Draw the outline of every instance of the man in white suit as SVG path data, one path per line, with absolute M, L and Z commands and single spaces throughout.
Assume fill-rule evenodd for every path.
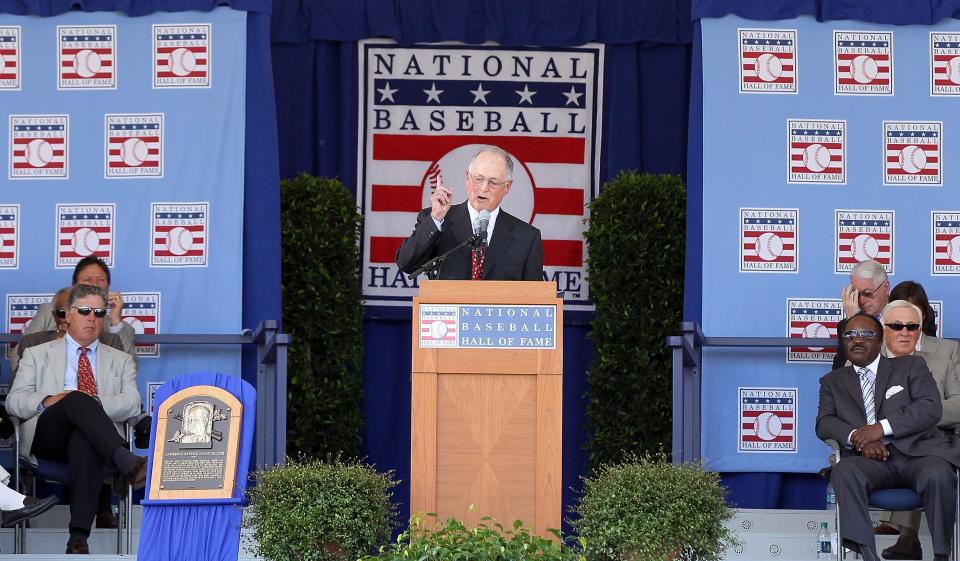
M 136 368 L 130 355 L 98 342 L 107 311 L 107 296 L 98 286 L 76 285 L 70 291 L 67 316 L 67 334 L 61 339 L 26 349 L 19 371 L 5 403 L 9 414 L 23 419 L 20 454 L 68 464 L 72 494 L 67 553 L 89 553 L 87 541 L 97 508 L 97 498 L 105 467 L 114 467 L 126 476 L 135 487 L 143 487 L 146 477 L 146 459 L 132 454 L 125 445 L 121 422 L 140 413 L 140 398 L 136 382 Z
M 884 355 L 891 358 L 911 354 L 923 357 L 942 395 L 943 412 L 937 427 L 952 435 L 960 422 L 960 363 L 957 359 L 957 342 L 922 335 L 923 314 L 918 306 L 904 300 L 894 300 L 883 309 L 881 320 L 884 325 Z M 881 552 L 884 558 L 892 560 L 922 560 L 922 549 L 918 536 L 921 517 L 919 511 L 884 513 L 880 518 L 886 525 L 899 530 L 900 534 L 897 543 Z M 918 346 L 922 338 L 922 351 Z

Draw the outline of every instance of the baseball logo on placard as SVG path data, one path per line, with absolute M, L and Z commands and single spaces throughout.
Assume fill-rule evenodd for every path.
M 105 119 L 105 178 L 163 178 L 164 137 L 164 114 L 106 114 Z
M 797 388 L 745 388 L 739 388 L 738 452 L 796 452 L 796 430 Z
M 842 302 L 838 299 L 818 299 L 803 298 L 799 299 L 787 299 L 787 336 L 792 338 L 805 339 L 836 339 L 837 325 L 843 318 Z M 810 347 L 790 346 L 786 352 L 786 363 L 832 363 L 836 350 L 835 346 L 816 346 Z
M 449 305 L 420 305 L 419 310 L 419 347 L 424 348 L 433 348 L 448 347 L 452 348 L 457 346 L 457 335 L 458 307 Z
M 208 24 L 192 24 L 160 25 L 154 24 L 153 29 L 153 47 L 154 51 L 153 76 L 153 88 L 184 88 L 211 87 L 211 38 L 212 26 Z
M 20 206 L 17 204 L 0 204 L 0 269 L 18 269 L 19 263 L 19 224 Z
M 797 272 L 798 209 L 774 209 L 740 208 L 741 237 L 740 256 L 740 272 Z
M 110 203 L 57 204 L 57 243 L 55 267 L 60 268 L 71 268 L 84 257 L 95 256 L 104 260 L 108 266 L 113 266 L 115 205 Z
M 157 292 L 124 292 L 123 297 L 122 321 L 130 325 L 136 334 L 154 334 L 159 333 L 161 302 L 161 295 Z M 159 357 L 159 349 L 157 344 L 135 344 L 135 350 L 138 357 Z
M 881 262 L 888 274 L 893 274 L 894 270 L 893 250 L 894 246 L 894 211 L 835 210 L 836 235 L 835 248 L 835 273 L 849 273 L 858 262 L 871 259 Z
M 838 95 L 893 95 L 893 34 L 889 32 L 859 31 L 834 31 L 834 93 Z
M 57 26 L 57 33 L 59 50 L 58 79 L 58 89 L 115 89 L 117 84 L 117 56 L 116 43 L 117 29 L 115 25 L 77 26 L 61 26 Z
M 930 95 L 935 96 L 947 96 L 960 95 L 960 33 L 953 33 L 931 32 L 929 49 L 930 63 Z
M 797 30 L 777 29 L 738 29 L 740 56 L 740 91 L 744 93 L 797 93 Z
M 206 266 L 207 262 L 209 203 L 204 202 L 190 203 L 152 203 L 152 212 L 151 267 L 179 267 Z
M 884 172 L 884 185 L 924 185 L 939 186 L 943 184 L 942 163 L 943 122 L 929 122 L 883 121 L 883 132 L 885 157 Z
M 68 130 L 69 118 L 65 115 L 9 115 L 10 128 L 10 166 L 8 178 L 13 179 L 45 179 L 49 178 L 68 179 Z
M 791 120 L 787 121 L 788 137 L 788 183 L 823 183 L 846 184 L 846 159 L 845 155 L 846 135 L 846 121 L 806 120 Z
M 955 275 L 960 274 L 960 211 L 931 211 L 932 231 L 932 242 L 931 255 L 932 259 L 931 274 L 936 275 Z
M 0 26 L 0 90 L 19 90 L 21 73 L 20 64 L 20 26 Z

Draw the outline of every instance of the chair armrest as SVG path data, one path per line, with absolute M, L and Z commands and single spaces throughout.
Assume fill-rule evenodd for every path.
M 825 439 L 823 442 L 829 446 L 832 450 L 831 456 L 829 458 L 829 464 L 834 465 L 840 461 L 841 457 L 841 449 L 838 441 L 834 439 Z

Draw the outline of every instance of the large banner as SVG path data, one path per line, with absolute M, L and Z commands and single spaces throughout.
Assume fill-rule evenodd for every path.
M 241 327 L 241 303 L 246 23 L 246 14 L 221 7 L 211 12 L 154 13 L 148 17 L 129 18 L 113 13 L 70 13 L 48 18 L 6 16 L 0 26 L 0 110 L 4 173 L 0 174 L 0 293 L 3 299 L 3 331 L 22 332 L 40 305 L 58 289 L 69 285 L 74 264 L 92 254 L 108 262 L 112 271 L 111 289 L 124 293 L 123 318 L 139 333 L 238 333 Z M 195 371 L 216 371 L 240 374 L 239 349 L 189 346 L 138 345 L 139 385 L 145 408 L 153 389 L 168 378 Z M 3 382 L 9 379 L 9 368 L 3 367 Z
M 960 25 L 953 19 L 931 27 L 878 25 L 849 21 L 818 22 L 811 18 L 772 22 L 749 21 L 732 17 L 702 20 L 703 130 L 703 331 L 709 336 L 835 337 L 837 323 L 843 316 L 840 295 L 856 262 L 873 258 L 885 266 L 892 286 L 905 279 L 921 282 L 934 302 L 939 330 L 948 338 L 959 334 L 956 281 L 960 266 L 960 207 L 951 155 L 957 154 L 960 125 Z M 721 471 L 780 471 L 815 472 L 826 464 L 827 449 L 814 435 L 820 377 L 830 370 L 835 347 L 818 348 L 707 350 L 704 360 L 703 454 L 708 468 Z
M 597 190 L 602 89 L 603 47 L 599 45 L 551 50 L 534 48 L 506 49 L 495 47 L 446 44 L 402 48 L 385 41 L 362 41 L 360 45 L 358 201 L 365 215 L 363 242 L 363 295 L 369 305 L 408 305 L 417 288 L 417 279 L 409 281 L 394 263 L 396 250 L 413 229 L 417 211 L 426 207 L 439 176 L 453 189 L 455 203 L 466 199 L 464 176 L 470 159 L 480 145 L 495 144 L 509 152 L 514 160 L 514 184 L 502 204 L 505 210 L 542 230 L 544 254 L 544 279 L 556 282 L 571 310 L 591 306 L 585 271 L 587 249 L 583 241 L 589 204 Z

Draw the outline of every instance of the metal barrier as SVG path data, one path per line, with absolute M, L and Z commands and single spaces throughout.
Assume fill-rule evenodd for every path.
M 287 349 L 292 341 L 291 335 L 280 333 L 277 320 L 263 320 L 251 334 L 247 329 L 240 335 L 220 334 L 138 334 L 135 339 L 136 343 L 151 344 L 203 345 L 255 345 L 257 350 L 257 377 L 256 446 L 256 465 L 259 469 L 284 464 L 286 456 L 286 407 L 287 385 Z M 17 343 L 21 334 L 0 333 L 0 343 Z
M 673 409 L 672 456 L 674 462 L 686 462 L 699 460 L 701 456 L 701 410 L 702 348 L 710 347 L 836 347 L 837 341 L 833 338 L 749 337 L 705 337 L 697 322 L 682 322 L 681 327 L 681 335 L 667 337 L 667 346 L 672 349 Z

